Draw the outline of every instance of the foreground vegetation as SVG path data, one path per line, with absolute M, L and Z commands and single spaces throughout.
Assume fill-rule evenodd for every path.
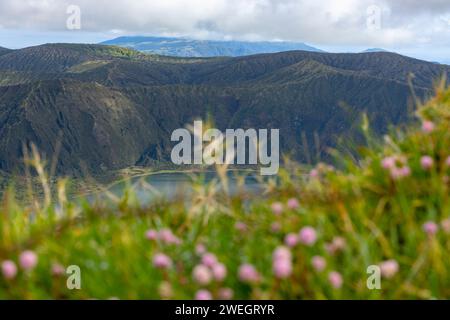
M 33 163 L 44 186 L 43 200 L 36 200 L 25 206 L 16 200 L 12 189 L 5 193 L 0 209 L 0 261 L 1 265 L 0 298 L 39 299 L 43 298 L 68 299 L 137 299 L 348 299 L 450 299 L 450 198 L 450 92 L 441 85 L 433 99 L 419 109 L 420 125 L 392 133 L 381 145 L 369 143 L 370 147 L 362 151 L 362 161 L 343 160 L 339 170 L 323 164 L 317 166 L 305 177 L 303 169 L 289 162 L 276 180 L 264 182 L 262 195 L 227 195 L 225 168 L 218 168 L 218 180 L 207 184 L 193 183 L 193 193 L 190 201 L 161 201 L 148 205 L 140 204 L 132 187 L 128 188 L 121 198 L 112 197 L 110 202 L 68 201 L 65 194 L 66 181 L 60 181 L 56 199 L 45 187 L 47 180 L 36 156 Z M 79 266 L 81 273 L 81 290 L 68 290 L 66 268 L 74 265 Z M 381 273 L 381 289 L 370 290 L 367 285 L 368 266 L 378 266 Z

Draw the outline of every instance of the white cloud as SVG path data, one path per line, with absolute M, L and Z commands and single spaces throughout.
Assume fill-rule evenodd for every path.
M 401 48 L 427 42 L 431 45 L 435 44 L 450 46 L 450 0 L 444 0 L 313 0 L 126 0 L 0 0 L 0 24 L 3 28 L 54 31 L 64 31 L 67 17 L 66 10 L 69 5 L 80 5 L 82 12 L 82 32 L 109 32 L 113 34 L 154 34 L 179 35 L 203 38 L 286 40 L 302 41 L 320 45 L 334 45 L 392 47 Z M 381 10 L 381 28 L 377 30 L 368 30 L 367 25 L 367 8 L 372 5 L 377 5 Z

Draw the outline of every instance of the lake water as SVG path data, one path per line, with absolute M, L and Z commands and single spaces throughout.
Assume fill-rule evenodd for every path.
M 128 185 L 132 185 L 139 199 L 143 203 L 148 203 L 156 199 L 164 198 L 169 200 L 180 197 L 188 199 L 193 190 L 193 182 L 198 184 L 209 185 L 215 182 L 218 183 L 217 188 L 222 191 L 223 189 L 215 172 L 208 172 L 204 173 L 159 173 L 133 178 L 128 181 L 123 181 L 110 186 L 109 191 L 116 196 L 120 197 L 123 193 L 124 188 Z M 233 195 L 239 192 L 254 193 L 261 191 L 261 184 L 259 178 L 256 173 L 233 171 L 227 172 L 229 193 Z

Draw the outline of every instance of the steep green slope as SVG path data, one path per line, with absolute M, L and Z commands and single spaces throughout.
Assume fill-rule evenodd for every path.
M 219 128 L 280 128 L 282 151 L 294 154 L 301 161 L 314 161 L 326 155 L 327 148 L 336 146 L 340 137 L 355 137 L 354 129 L 362 112 L 366 111 L 376 132 L 385 132 L 388 124 L 398 124 L 406 121 L 408 108 L 412 106 L 409 78 L 411 78 L 416 96 L 423 98 L 430 95 L 433 81 L 443 75 L 450 75 L 450 68 L 389 53 L 337 54 L 314 53 L 300 51 L 235 58 L 185 59 L 147 55 L 127 49 L 95 45 L 61 45 L 53 44 L 13 51 L 0 57 L 0 170 L 10 171 L 21 163 L 23 143 L 34 143 L 50 158 L 56 153 L 59 138 L 62 144 L 59 156 L 58 172 L 76 174 L 98 172 L 134 165 L 150 165 L 156 161 L 169 161 L 171 146 L 170 137 L 173 130 L 183 127 L 199 118 L 213 118 Z

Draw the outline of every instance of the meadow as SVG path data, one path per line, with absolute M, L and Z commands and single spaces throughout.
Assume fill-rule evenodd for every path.
M 227 189 L 227 168 L 217 167 L 219 178 L 208 182 L 193 181 L 191 201 L 172 199 L 142 204 L 131 185 L 120 197 L 111 196 L 109 201 L 70 200 L 66 195 L 70 180 L 59 180 L 56 192 L 51 191 L 45 165 L 35 151 L 30 162 L 41 184 L 41 197 L 34 196 L 33 189 L 27 192 L 29 201 L 18 200 L 13 186 L 4 193 L 0 206 L 0 299 L 340 299 L 450 299 L 450 285 L 450 90 L 442 83 L 436 90 L 435 97 L 417 107 L 417 122 L 405 128 L 394 130 L 380 142 L 367 137 L 367 146 L 359 148 L 360 157 L 341 156 L 335 167 L 322 163 L 311 169 L 287 160 L 277 179 L 264 180 L 262 191 L 256 195 L 242 192 L 231 194 Z M 71 274 L 66 273 L 69 266 L 79 266 L 80 289 L 70 288 Z M 364 123 L 364 131 L 369 132 L 369 124 Z M 376 280 L 377 270 L 380 276 L 379 287 Z

